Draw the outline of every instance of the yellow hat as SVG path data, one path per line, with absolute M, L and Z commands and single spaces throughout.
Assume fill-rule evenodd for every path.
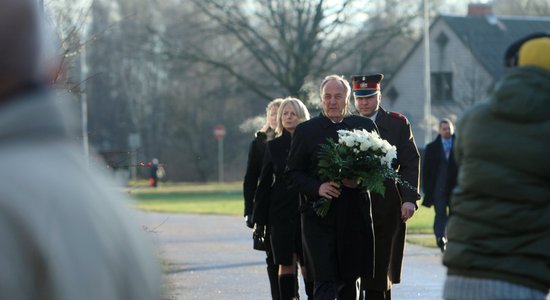
M 518 66 L 522 66 L 529 65 L 539 67 L 544 69 L 550 72 L 550 38 L 548 37 L 539 38 L 533 39 L 524 43 L 521 47 L 519 51 Z

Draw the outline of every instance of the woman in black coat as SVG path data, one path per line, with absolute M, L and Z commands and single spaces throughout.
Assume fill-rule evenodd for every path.
M 278 111 L 277 120 L 276 138 L 267 144 L 259 185 L 255 196 L 254 215 L 254 222 L 257 228 L 265 226 L 269 227 L 270 238 L 275 264 L 279 265 L 279 287 L 281 300 L 294 299 L 297 293 L 295 283 L 297 262 L 302 261 L 302 254 L 299 211 L 299 195 L 297 191 L 289 189 L 285 177 L 284 172 L 292 135 L 297 125 L 309 118 L 309 113 L 306 107 L 300 100 L 293 98 L 287 98 L 282 103 Z M 306 293 L 312 294 L 312 285 L 306 281 Z
M 244 208 L 244 215 L 246 223 L 249 228 L 253 228 L 252 216 L 254 204 L 254 195 L 255 195 L 261 171 L 263 159 L 265 151 L 266 143 L 274 138 L 277 125 L 277 112 L 280 105 L 283 101 L 280 97 L 271 101 L 266 108 L 266 121 L 264 125 L 256 134 L 255 138 L 251 143 L 249 148 L 247 166 L 243 182 Z
M 248 161 L 243 183 L 244 207 L 244 215 L 246 224 L 249 228 L 253 228 L 252 216 L 254 204 L 254 197 L 257 188 L 262 166 L 263 159 L 267 142 L 273 139 L 275 135 L 275 129 L 277 125 L 277 112 L 280 105 L 284 100 L 279 98 L 271 101 L 266 108 L 266 121 L 264 126 L 256 133 L 256 137 L 251 143 L 248 155 Z M 273 300 L 279 300 L 278 273 L 278 266 L 274 263 L 272 249 L 266 249 L 266 256 L 267 271 L 270 283 L 270 287 Z M 269 235 L 268 234 L 263 238 L 269 245 Z

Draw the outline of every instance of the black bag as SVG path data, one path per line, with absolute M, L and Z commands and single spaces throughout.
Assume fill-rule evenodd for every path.
M 265 239 L 265 228 L 262 224 L 258 227 L 254 227 L 254 231 L 252 234 L 252 241 L 253 239 L 254 243 L 252 246 L 255 250 L 264 251 L 266 250 Z
M 261 251 L 266 251 L 265 239 L 264 236 L 260 235 L 255 232 L 253 234 L 253 249 Z

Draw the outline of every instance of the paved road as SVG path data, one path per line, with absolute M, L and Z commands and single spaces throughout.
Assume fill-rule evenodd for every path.
M 265 256 L 263 252 L 252 250 L 251 230 L 245 227 L 242 218 L 229 216 L 163 214 L 157 213 L 139 213 L 139 218 L 143 226 L 147 228 L 158 245 L 160 255 L 164 261 L 166 272 L 166 285 L 169 291 L 166 299 L 176 300 L 185 299 L 231 299 L 247 300 L 270 299 L 269 285 L 265 268 Z M 394 287 L 393 298 L 398 300 L 429 299 L 440 299 L 445 269 L 440 263 L 441 256 L 438 250 L 408 244 L 406 250 L 403 283 Z M 307 299 L 302 288 L 301 299 Z

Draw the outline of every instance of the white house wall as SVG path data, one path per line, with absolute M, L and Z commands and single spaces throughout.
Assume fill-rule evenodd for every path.
M 488 90 L 493 83 L 492 78 L 476 59 L 470 51 L 454 33 L 443 20 L 439 19 L 431 28 L 430 35 L 430 54 L 431 72 L 453 72 L 453 102 L 440 102 L 432 101 L 431 112 L 431 138 L 427 139 L 424 112 L 424 101 L 425 97 L 424 84 L 424 45 L 421 41 L 395 75 L 390 84 L 384 87 L 385 92 L 389 91 L 391 87 L 395 88 L 399 95 L 397 99 L 390 105 L 392 101 L 384 100 L 381 105 L 389 110 L 403 113 L 411 121 L 414 136 L 419 147 L 423 148 L 427 142 L 431 141 L 437 134 L 438 121 L 442 118 L 449 118 L 454 121 L 458 118 L 461 112 L 473 103 L 485 98 Z M 449 40 L 441 53 L 435 40 L 441 32 L 445 33 Z

